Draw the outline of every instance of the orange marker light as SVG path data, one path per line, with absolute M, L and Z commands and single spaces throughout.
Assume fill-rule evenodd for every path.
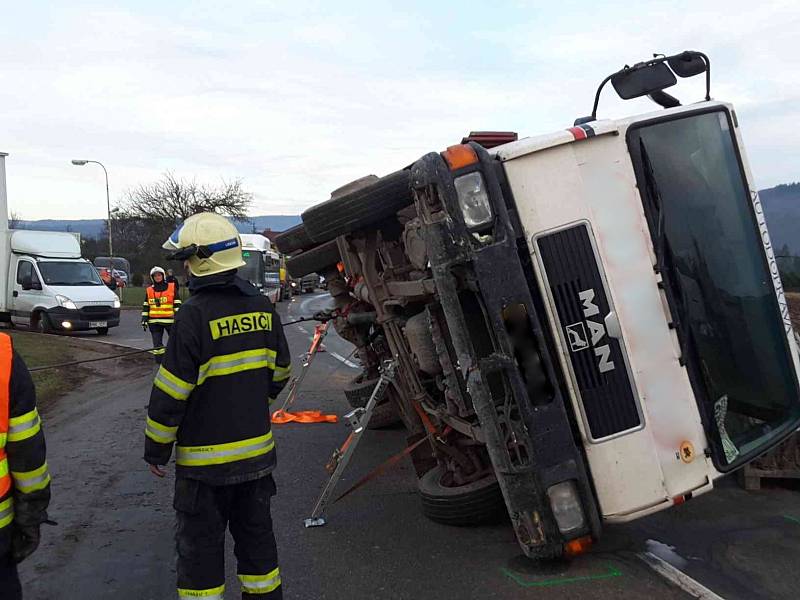
M 478 163 L 478 158 L 474 150 L 468 145 L 465 144 L 461 145 L 456 145 L 448 147 L 447 150 L 441 154 L 448 164 L 450 170 L 455 170 L 474 164 Z
M 564 556 L 571 557 L 577 556 L 586 552 L 591 548 L 592 543 L 592 539 L 590 536 L 587 536 L 571 540 L 564 545 Z

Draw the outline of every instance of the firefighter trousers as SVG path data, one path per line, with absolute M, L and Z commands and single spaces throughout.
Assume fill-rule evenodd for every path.
M 170 335 L 171 325 L 165 324 L 151 323 L 153 324 L 149 324 L 149 330 L 151 334 L 153 346 L 154 348 L 158 348 L 164 345 L 163 340 L 165 330 Z M 160 365 L 166 350 L 162 348 L 159 350 L 152 350 L 156 363 Z
M 176 483 L 174 505 L 177 517 L 176 539 L 178 558 L 177 565 L 178 597 L 182 600 L 200 597 L 206 600 L 218 600 L 223 598 L 225 580 L 224 553 L 225 532 L 228 527 L 234 540 L 234 551 L 238 564 L 237 572 L 241 585 L 243 599 L 279 600 L 283 597 L 277 559 L 277 551 L 270 513 L 270 501 L 276 490 L 272 476 L 268 475 L 256 480 L 232 485 L 214 486 L 193 479 L 177 478 Z
M 21 585 L 16 564 L 12 558 L 11 553 L 11 532 L 12 526 L 7 526 L 0 529 L 0 600 L 22 600 L 22 592 Z

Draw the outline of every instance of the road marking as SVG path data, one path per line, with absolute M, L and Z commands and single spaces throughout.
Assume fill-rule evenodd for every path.
M 663 559 L 650 552 L 643 552 L 636 555 L 660 575 L 693 597 L 702 600 L 725 600 L 721 597 Z
M 347 366 L 354 369 L 360 369 L 360 366 L 350 361 L 346 358 L 334 352 L 330 351 L 328 353 L 329 355 L 345 364 Z
M 302 326 L 298 325 L 297 326 L 297 330 L 304 334 L 309 335 L 308 333 Z
M 521 587 L 550 587 L 574 583 L 607 579 L 621 576 L 622 574 L 619 570 L 612 566 L 608 566 L 606 572 L 601 574 L 572 577 L 553 578 L 541 580 L 524 580 L 520 574 L 502 567 L 501 571 Z

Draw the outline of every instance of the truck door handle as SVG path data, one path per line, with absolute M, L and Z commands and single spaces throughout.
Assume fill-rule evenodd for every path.
M 13 290 L 12 296 L 16 298 L 17 297 L 19 296 L 19 292 L 15 290 L 14 292 Z

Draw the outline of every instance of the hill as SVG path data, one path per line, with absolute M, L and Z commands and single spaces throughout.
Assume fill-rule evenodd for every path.
M 800 191 L 800 182 L 780 185 L 760 191 L 760 196 L 763 204 L 770 233 L 774 246 L 778 251 L 786 245 L 792 255 L 800 256 Z M 98 237 L 104 231 L 104 220 L 93 219 L 91 220 L 50 220 L 22 221 L 24 228 L 49 231 L 70 231 L 77 232 L 86 237 Z M 252 217 L 250 222 L 242 222 L 237 225 L 241 233 L 259 232 L 269 228 L 275 231 L 282 231 L 301 222 L 299 215 L 264 215 Z
M 46 220 L 20 221 L 19 228 L 44 231 L 67 231 L 80 233 L 82 237 L 96 238 L 103 233 L 105 226 L 105 219 L 67 220 L 56 220 L 48 219 Z M 238 230 L 243 233 L 260 232 L 266 229 L 271 229 L 275 231 L 282 231 L 301 222 L 299 215 L 264 215 L 252 217 L 250 222 L 237 223 Z
M 759 192 L 763 206 L 772 242 L 777 252 L 787 245 L 791 254 L 800 256 L 800 210 L 800 183 L 792 183 L 790 184 L 783 184 Z

